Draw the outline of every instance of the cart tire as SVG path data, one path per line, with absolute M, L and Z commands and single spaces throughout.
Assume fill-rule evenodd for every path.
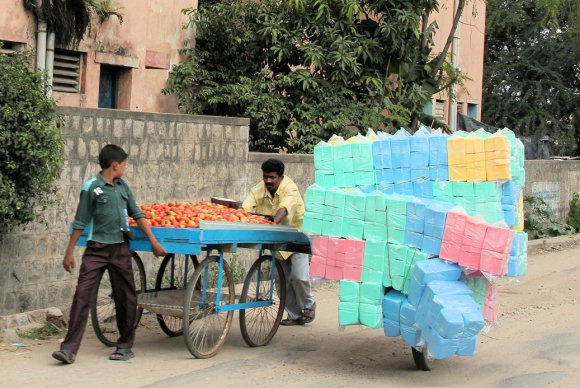
M 417 368 L 424 371 L 429 371 L 434 369 L 436 365 L 436 361 L 433 357 L 429 355 L 426 347 L 422 345 L 422 347 L 418 349 L 413 347 L 412 352 L 414 361 Z
M 274 291 L 272 295 L 272 304 L 265 307 L 261 307 L 245 309 L 241 309 L 239 314 L 240 328 L 243 338 L 248 345 L 252 347 L 264 346 L 268 344 L 277 332 L 284 312 L 286 293 L 286 286 L 284 274 L 280 263 L 274 259 L 275 264 L 274 277 Z M 272 256 L 266 255 L 257 259 L 251 267 L 245 279 L 240 299 L 240 303 L 245 303 L 259 301 L 269 301 L 272 282 L 271 280 Z M 258 274 L 260 282 L 258 286 Z
M 199 265 L 197 256 L 193 255 L 182 255 L 168 254 L 163 260 L 157 275 L 155 291 L 168 290 L 183 290 L 184 292 L 187 287 L 187 282 L 190 278 L 198 265 Z M 170 337 L 174 337 L 182 335 L 183 331 L 183 324 L 182 317 L 177 317 L 157 314 L 156 316 L 160 327 L 165 334 Z M 186 262 L 187 264 L 187 274 L 186 271 Z
M 116 317 L 115 305 L 108 271 L 103 271 L 93 289 L 91 295 L 91 320 L 93 328 L 98 339 L 105 345 L 111 347 L 115 346 L 119 336 Z M 144 266 L 141 259 L 136 252 L 132 252 L 132 265 L 137 295 L 146 291 L 146 276 Z M 135 324 L 136 328 L 139 323 L 143 312 L 142 308 L 138 307 Z
M 234 311 L 216 312 L 217 302 L 221 305 L 229 305 L 234 304 L 235 296 L 235 291 L 232 273 L 227 262 L 223 260 L 221 299 L 217 301 L 217 286 L 220 260 L 220 256 L 207 256 L 196 269 L 189 282 L 185 297 L 183 321 L 183 330 L 185 342 L 192 355 L 201 359 L 213 357 L 224 342 L 231 325 Z

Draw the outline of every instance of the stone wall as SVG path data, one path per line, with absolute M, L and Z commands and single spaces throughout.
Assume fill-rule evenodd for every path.
M 98 153 L 105 144 L 114 143 L 123 147 L 130 155 L 125 177 L 135 194 L 138 202 L 208 200 L 211 195 L 242 198 L 246 188 L 246 163 L 248 159 L 249 120 L 245 119 L 169 114 L 154 114 L 109 110 L 60 108 L 67 122 L 64 129 L 65 145 L 65 163 L 58 185 L 60 193 L 55 207 L 46 211 L 47 225 L 35 224 L 10 234 L 1 236 L 0 267 L 0 315 L 49 306 L 68 307 L 72 299 L 77 273 L 69 274 L 63 270 L 61 264 L 68 238 L 68 228 L 74 217 L 80 186 L 99 172 Z M 76 254 L 78 272 L 82 250 L 78 248 Z M 156 265 L 156 261 L 144 257 L 144 262 Z
M 525 195 L 537 197 L 543 199 L 563 221 L 567 221 L 570 208 L 570 203 L 574 193 L 580 193 L 580 161 L 559 160 L 535 160 L 525 162 L 526 178 Z

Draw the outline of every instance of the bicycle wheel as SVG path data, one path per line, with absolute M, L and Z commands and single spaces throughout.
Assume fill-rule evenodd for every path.
M 91 320 L 93 328 L 98 339 L 105 345 L 111 347 L 115 346 L 119 336 L 119 331 L 117 325 L 115 306 L 111 284 L 108 271 L 104 271 L 99 279 L 93 288 L 91 296 Z M 142 261 L 136 252 L 132 252 L 132 265 L 137 295 L 146 291 L 146 276 L 144 267 Z M 135 324 L 136 328 L 139 323 L 143 312 L 143 308 L 137 307 L 137 312 Z
M 235 293 L 232 273 L 227 262 L 224 259 L 221 271 L 222 284 L 220 290 L 221 296 L 218 301 L 218 282 L 220 271 L 220 256 L 207 256 L 196 269 L 188 285 L 185 299 L 183 320 L 184 326 L 183 330 L 185 342 L 190 352 L 197 358 L 209 358 L 215 355 L 225 339 L 231 325 L 234 311 L 219 312 L 217 307 L 234 303 Z
M 284 274 L 280 263 L 275 259 L 274 277 L 272 282 L 272 256 L 268 255 L 257 259 L 251 267 L 245 279 L 240 299 L 240 303 L 256 302 L 261 301 L 272 301 L 268 306 L 244 309 L 240 310 L 239 317 L 241 333 L 245 341 L 249 346 L 254 347 L 267 345 L 276 333 L 283 315 L 284 311 L 286 292 L 286 287 Z M 274 284 L 274 291 L 271 290 Z
M 155 291 L 184 291 L 187 287 L 187 282 L 191 277 L 199 263 L 195 255 L 182 255 L 168 254 L 163 260 L 157 275 Z M 177 317 L 166 315 L 156 314 L 157 320 L 163 332 L 170 337 L 180 336 L 183 332 L 183 322 L 182 317 Z

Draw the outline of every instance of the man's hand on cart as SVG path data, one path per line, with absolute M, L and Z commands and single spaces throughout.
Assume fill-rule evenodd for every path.
M 157 257 L 164 257 L 168 254 L 167 253 L 163 246 L 157 241 L 151 243 L 152 247 L 153 254 Z

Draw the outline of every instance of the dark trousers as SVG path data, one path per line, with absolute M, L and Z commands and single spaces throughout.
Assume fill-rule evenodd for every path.
M 91 291 L 103 272 L 107 269 L 109 273 L 115 304 L 117 325 L 120 335 L 117 344 L 118 348 L 128 349 L 133 346 L 135 334 L 135 324 L 137 305 L 137 297 L 135 287 L 130 248 L 127 242 L 115 244 L 105 244 L 89 241 L 82 258 L 78 281 L 70 313 L 68 332 L 61 346 L 61 350 L 68 350 L 77 354 L 86 326 L 90 309 Z

